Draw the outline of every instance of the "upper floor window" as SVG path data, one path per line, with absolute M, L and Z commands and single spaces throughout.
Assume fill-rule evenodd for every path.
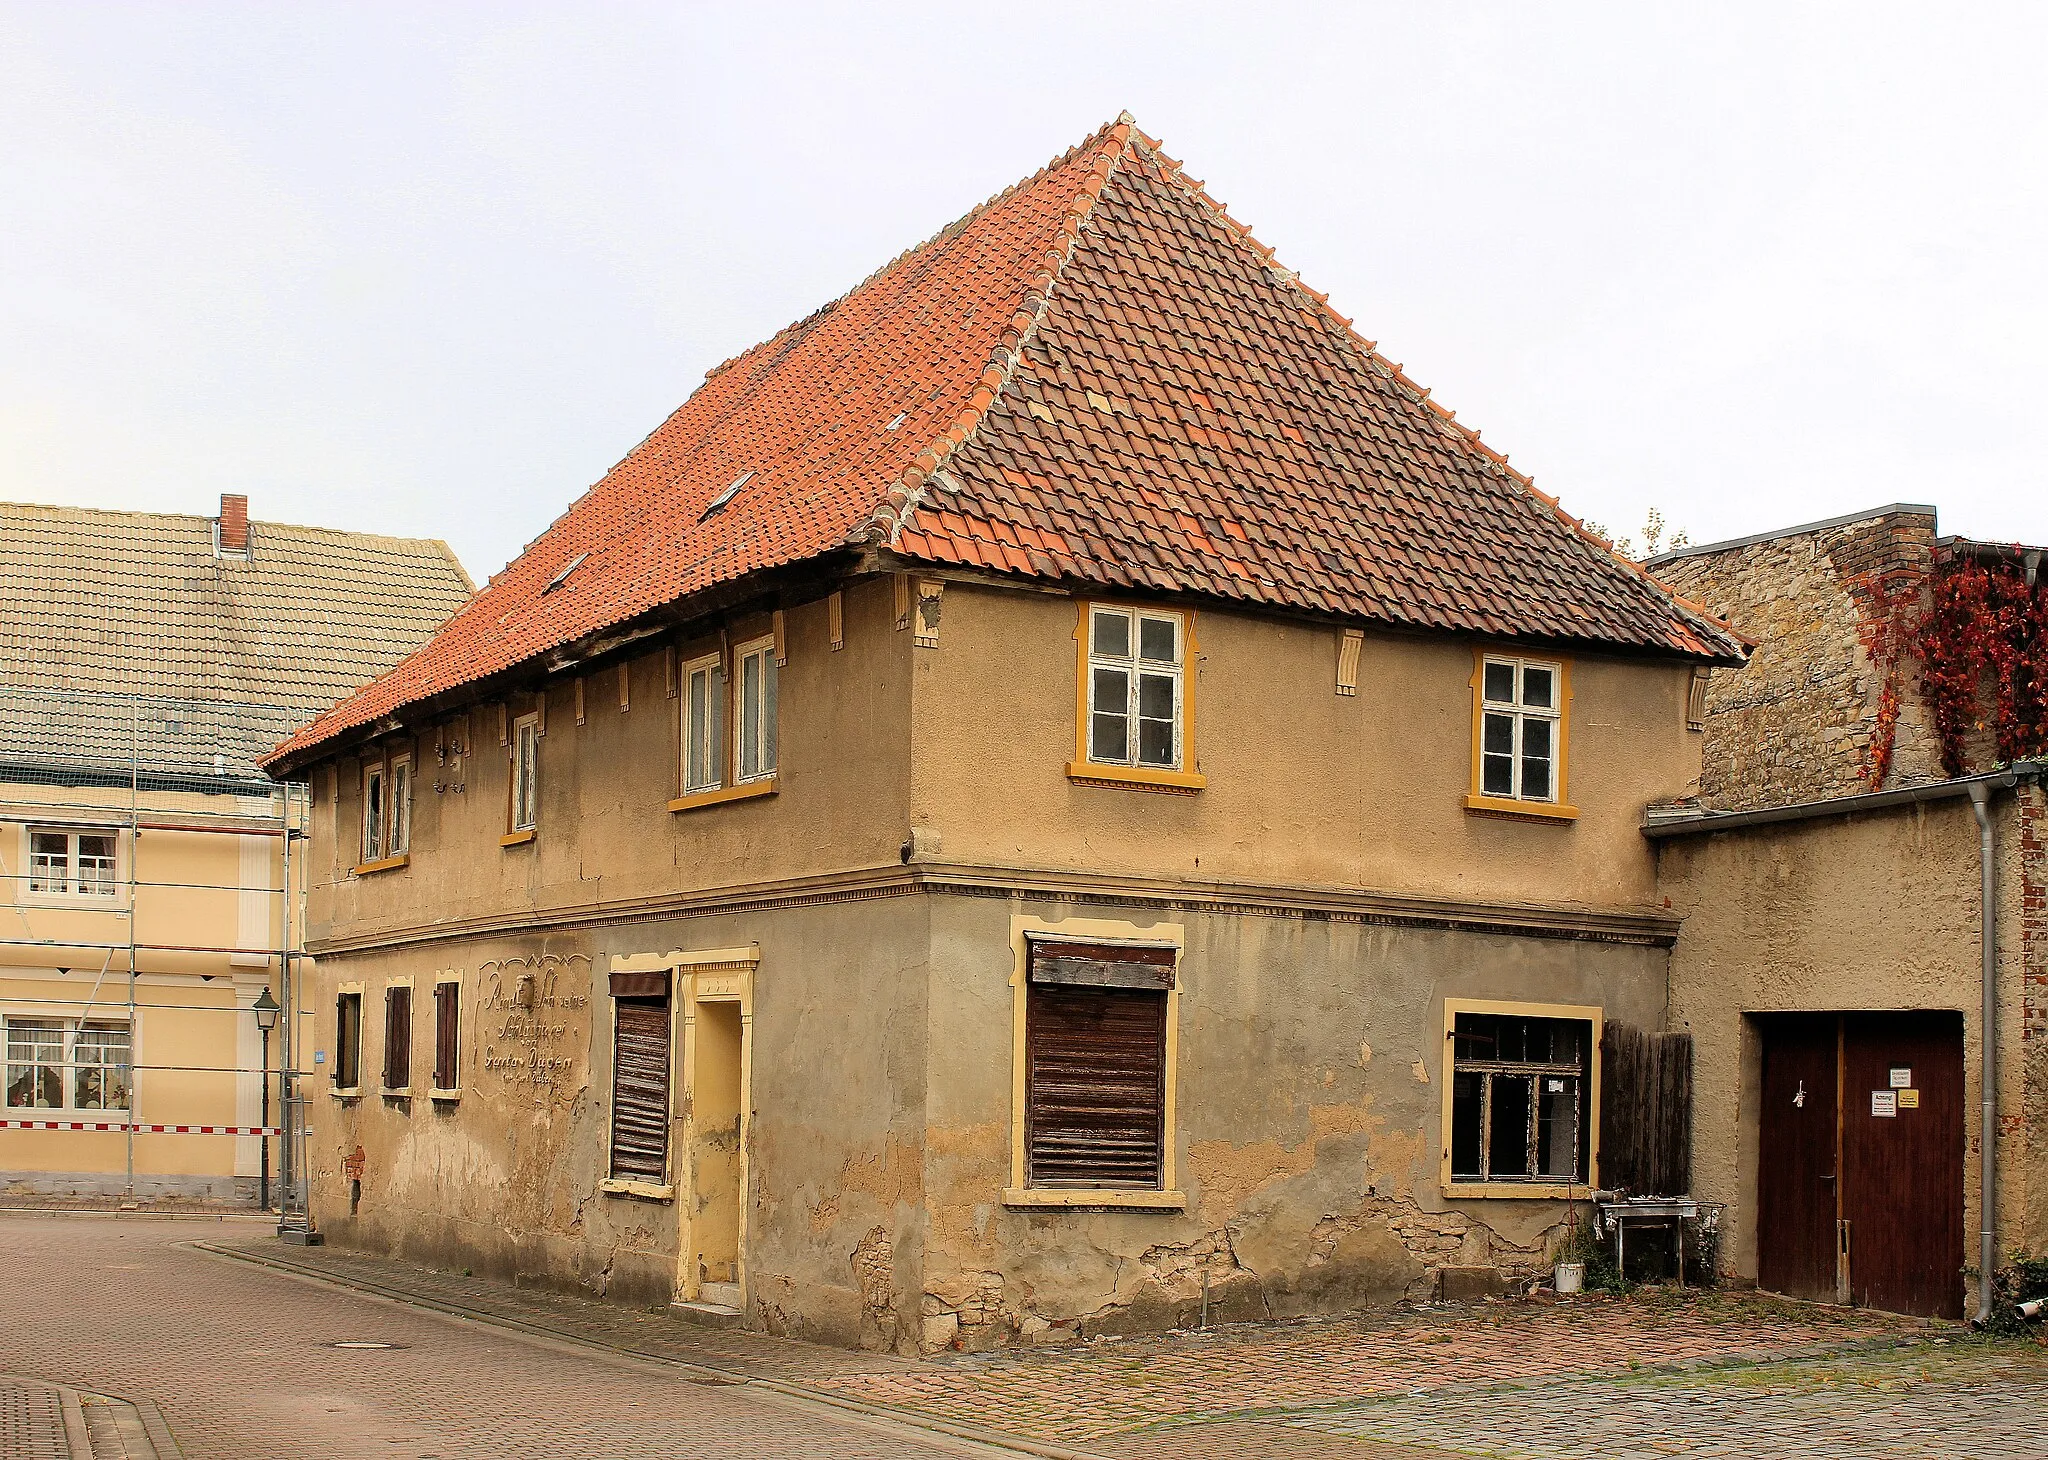
M 777 669 L 774 639 L 770 636 L 735 648 L 736 680 L 736 784 L 772 777 L 777 769 Z
M 1483 653 L 1476 678 L 1474 804 L 1523 803 L 1546 813 L 1571 814 L 1562 804 L 1565 781 L 1565 739 L 1568 668 L 1563 662 Z
M 361 861 L 366 864 L 381 860 L 384 856 L 384 842 L 386 806 L 384 769 L 381 763 L 367 767 L 364 772 L 363 815 Z
M 5 1022 L 5 1102 L 8 1107 L 83 1110 L 128 1110 L 132 1077 L 131 1028 L 123 1021 L 9 1017 Z
M 360 864 L 368 866 L 408 854 L 413 793 L 412 756 L 408 752 L 365 765 L 363 776 L 361 843 Z
M 118 842 L 116 833 L 45 828 L 30 828 L 29 888 L 31 892 L 109 898 L 118 895 Z
M 536 713 L 518 718 L 513 727 L 510 809 L 510 825 L 513 832 L 530 832 L 535 828 L 537 819 L 539 718 Z
M 729 662 L 723 653 L 711 653 L 683 664 L 681 686 L 681 796 L 674 809 L 727 799 L 773 791 L 778 767 L 778 641 L 771 635 L 734 646 Z
M 410 825 L 413 795 L 413 769 L 411 756 L 393 757 L 391 762 L 390 807 L 388 854 L 394 856 L 409 853 Z
M 1085 718 L 1086 762 L 1096 765 L 1175 770 L 1182 768 L 1184 729 L 1184 617 L 1177 612 L 1092 606 L 1089 610 Z

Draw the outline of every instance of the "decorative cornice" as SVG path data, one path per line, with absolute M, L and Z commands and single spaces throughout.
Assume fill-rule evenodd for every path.
M 1118 875 L 1048 868 L 923 862 L 869 867 L 805 877 L 381 929 L 308 941 L 307 953 L 326 959 L 459 939 L 531 936 L 587 926 L 774 910 L 924 894 L 1064 902 L 1232 916 L 1279 917 L 1641 946 L 1669 946 L 1676 938 L 1680 919 L 1660 911 L 1503 902 L 1310 885 L 1230 882 Z

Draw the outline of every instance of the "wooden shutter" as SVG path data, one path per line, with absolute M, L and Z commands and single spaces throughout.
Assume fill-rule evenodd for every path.
M 453 1090 L 459 1088 L 458 1049 L 459 985 L 450 981 L 436 984 L 435 991 L 436 1043 L 433 1082 L 436 1089 Z
M 1028 1181 L 1035 1187 L 1155 1189 L 1162 1186 L 1167 988 L 1173 977 L 1172 949 L 1034 943 L 1027 1000 L 1027 1091 L 1026 1134 Z
M 1648 1033 L 1623 1023 L 1606 1023 L 1601 1040 L 1602 1081 L 1599 1185 L 1634 1195 L 1682 1196 L 1690 1193 L 1690 1144 L 1692 1113 L 1692 1036 L 1686 1033 Z
M 611 1150 L 611 1176 L 662 1183 L 666 1181 L 670 1112 L 671 1029 L 669 1003 L 665 993 L 661 997 L 620 998 L 615 1001 L 614 1075 Z
M 386 988 L 386 1013 L 384 1086 L 389 1089 L 404 1090 L 411 1086 L 411 987 L 399 985 Z

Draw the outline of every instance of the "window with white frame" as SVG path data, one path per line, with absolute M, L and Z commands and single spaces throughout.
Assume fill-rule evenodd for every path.
M 118 896 L 118 839 L 114 832 L 49 828 L 30 828 L 29 835 L 30 850 L 28 887 L 31 892 L 96 897 Z
M 362 815 L 361 861 L 366 864 L 381 860 L 385 854 L 385 779 L 383 765 L 379 763 L 368 766 L 364 770 Z
M 8 1108 L 90 1110 L 127 1110 L 132 1102 L 132 1031 L 125 1022 L 92 1019 L 22 1018 L 10 1016 L 5 1019 L 5 1103 Z
M 1559 797 L 1562 714 L 1561 665 L 1556 662 L 1486 654 L 1482 659 L 1478 791 L 1485 797 L 1555 803 Z
M 724 784 L 724 676 L 720 656 L 714 653 L 688 662 L 684 667 L 684 690 L 682 698 L 682 790 L 685 795 L 717 789 Z
M 397 856 L 409 852 L 413 786 L 413 767 L 410 755 L 393 758 L 390 764 L 389 815 L 388 855 Z
M 1580 1183 L 1587 1180 L 1590 1139 L 1589 1079 L 1594 1038 L 1591 1020 L 1454 1010 L 1450 1035 L 1453 1071 L 1450 1092 L 1449 1167 L 1451 1183 Z
M 774 639 L 770 637 L 744 644 L 734 649 L 735 677 L 735 784 L 743 784 L 773 777 L 777 768 L 777 669 Z
M 1183 733 L 1183 669 L 1185 630 L 1183 615 L 1169 611 L 1095 607 L 1090 610 L 1086 720 L 1087 760 L 1093 763 L 1171 770 L 1181 769 Z
M 513 728 L 510 818 L 511 830 L 515 832 L 534 830 L 537 821 L 539 719 L 536 713 L 517 719 Z

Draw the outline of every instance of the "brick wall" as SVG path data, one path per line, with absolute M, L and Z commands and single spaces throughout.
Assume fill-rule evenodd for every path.
M 1916 592 L 1931 564 L 1936 524 L 1930 512 L 1896 511 L 1669 560 L 1652 569 L 1671 588 L 1725 618 L 1758 644 L 1744 669 L 1715 669 L 1709 682 L 1700 799 L 1720 810 L 1770 806 L 1874 789 L 1863 773 L 1885 680 L 1864 651 L 1861 627 L 1867 614 L 1881 611 L 1881 584 L 1896 583 Z M 1912 682 L 1913 664 L 1901 664 L 1902 704 L 1887 787 L 1940 778 L 1939 752 Z

